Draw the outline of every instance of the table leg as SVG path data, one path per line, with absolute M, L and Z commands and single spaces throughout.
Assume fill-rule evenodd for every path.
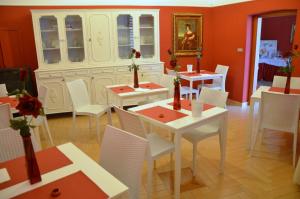
M 174 192 L 174 197 L 175 199 L 179 199 L 180 197 L 180 192 L 181 174 L 181 133 L 176 132 L 175 135 L 175 175 Z
M 226 155 L 226 150 L 227 134 L 228 117 L 228 113 L 226 113 L 223 117 L 222 126 L 220 134 L 220 139 L 221 155 L 221 159 L 220 170 L 222 174 L 224 172 L 224 168 Z
M 193 86 L 193 82 L 194 81 L 190 80 L 190 88 L 189 95 L 189 99 L 192 100 L 193 95 L 192 92 Z
M 249 118 L 248 128 L 247 143 L 247 150 L 248 148 L 249 150 L 252 143 L 252 137 L 254 121 L 254 105 L 255 103 L 251 97 L 250 102 Z
M 120 100 L 120 108 L 123 109 L 123 101 L 121 97 Z

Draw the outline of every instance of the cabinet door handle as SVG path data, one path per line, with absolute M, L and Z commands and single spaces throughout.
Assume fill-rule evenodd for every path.
M 91 77 L 91 79 L 94 79 L 94 77 Z
M 62 79 L 63 83 L 65 80 L 66 79 Z
M 90 37 L 88 41 L 91 42 L 92 41 Z

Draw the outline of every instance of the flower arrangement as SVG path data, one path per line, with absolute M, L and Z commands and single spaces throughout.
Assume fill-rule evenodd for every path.
M 300 56 L 300 51 L 297 51 L 298 47 L 299 46 L 295 45 L 294 49 L 289 51 L 290 52 L 285 53 L 283 57 L 286 58 L 287 67 L 283 67 L 282 70 L 282 72 L 287 73 L 292 73 L 294 70 L 294 66 L 292 64 L 293 59 Z
M 177 60 L 176 55 L 170 50 L 172 49 L 168 49 L 168 53 L 170 56 L 170 64 L 176 73 L 176 78 L 174 79 L 174 83 L 177 82 L 181 83 L 180 82 L 180 78 L 178 73 L 180 70 L 180 65 L 177 64 Z
M 141 53 L 140 52 L 135 50 L 136 49 L 132 49 L 131 53 L 129 55 L 129 59 L 133 60 L 132 61 L 132 63 L 129 67 L 129 71 L 135 70 L 133 69 L 139 70 L 139 65 L 136 64 L 134 60 L 137 59 L 139 59 L 141 57 Z
M 18 89 L 9 94 L 15 94 L 19 102 L 16 108 L 19 112 L 19 115 L 23 116 L 15 119 L 11 119 L 10 122 L 10 126 L 15 130 L 20 130 L 20 131 L 21 136 L 29 136 L 30 134 L 30 128 L 34 128 L 36 126 L 31 125 L 32 117 L 30 118 L 27 116 L 32 116 L 36 118 L 40 115 L 44 115 L 44 110 L 43 112 L 42 104 L 37 98 L 32 96 L 26 91 L 25 87 L 25 83 L 27 75 L 27 71 L 25 69 L 21 69 L 20 72 L 20 79 L 22 83 L 23 87 L 21 90 Z
M 42 104 L 37 98 L 32 96 L 26 91 L 25 87 L 25 83 L 27 75 L 27 71 L 24 68 L 20 70 L 20 78 L 23 86 L 21 90 L 18 89 L 13 92 L 16 96 L 19 102 L 16 108 L 21 116 L 22 117 L 15 118 L 10 120 L 10 127 L 15 130 L 19 130 L 22 138 L 25 154 L 27 173 L 30 183 L 32 184 L 42 181 L 40 172 L 35 155 L 32 143 L 31 138 L 30 128 L 34 128 L 35 126 L 31 124 L 32 120 L 40 115 L 44 115 Z
M 134 60 L 139 58 L 141 57 L 141 53 L 140 52 L 135 50 L 136 49 L 132 49 L 131 53 L 130 53 L 129 57 L 132 61 L 132 63 L 129 67 L 129 71 L 134 70 L 134 88 L 139 88 L 138 78 L 138 74 L 137 72 L 139 69 L 139 65 L 136 64 Z
M 289 94 L 290 92 L 290 87 L 291 75 L 294 69 L 294 66 L 292 64 L 293 58 L 298 57 L 300 56 L 300 52 L 298 50 L 297 52 L 298 46 L 299 45 L 295 45 L 294 49 L 286 53 L 284 56 L 286 59 L 287 67 L 281 68 L 282 72 L 286 73 L 287 77 L 286 83 L 284 91 L 285 94 Z

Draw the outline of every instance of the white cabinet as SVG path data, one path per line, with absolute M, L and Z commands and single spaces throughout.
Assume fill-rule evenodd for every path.
M 117 40 L 116 50 L 117 60 L 127 60 L 132 48 L 133 48 L 141 52 L 141 59 L 145 61 L 148 60 L 157 60 L 159 55 L 159 33 L 158 29 L 159 25 L 159 20 L 158 11 L 148 10 L 138 11 L 134 11 L 120 11 L 114 13 L 114 20 L 117 31 L 115 31 Z
M 38 62 L 39 67 L 35 72 L 37 85 L 45 85 L 49 90 L 48 101 L 46 105 L 46 113 L 55 113 L 68 112 L 72 110 L 70 97 L 65 82 L 77 79 L 83 79 L 86 84 L 93 103 L 107 104 L 107 99 L 110 104 L 118 102 L 111 97 L 108 97 L 104 86 L 116 84 L 132 84 L 133 80 L 133 73 L 128 71 L 128 66 L 132 64 L 129 55 L 133 47 L 141 53 L 141 58 L 135 62 L 140 65 L 139 77 L 140 81 L 148 81 L 159 82 L 159 78 L 163 71 L 163 64 L 160 60 L 159 43 L 159 11 L 144 9 L 139 10 L 115 9 L 76 9 L 65 10 L 62 9 L 58 10 L 32 10 L 32 16 Z M 128 101 L 127 104 L 134 104 L 134 101 Z
M 38 58 L 39 67 L 63 67 L 67 65 L 81 66 L 87 63 L 86 42 L 84 38 L 86 38 L 85 31 L 86 29 L 84 21 L 85 18 L 83 13 L 80 13 L 73 11 L 66 12 L 62 11 L 49 11 L 33 10 L 32 13 L 34 29 L 36 49 Z

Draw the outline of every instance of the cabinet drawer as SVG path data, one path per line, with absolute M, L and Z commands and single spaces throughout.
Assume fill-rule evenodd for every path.
M 69 71 L 64 74 L 66 77 L 75 76 L 85 76 L 89 75 L 89 71 L 87 70 L 83 71 Z
M 63 77 L 62 73 L 60 72 L 55 72 L 57 73 L 51 72 L 53 73 L 39 73 L 38 77 L 41 79 L 48 78 L 56 78 Z
M 112 67 L 108 68 L 102 68 L 94 69 L 90 72 L 93 74 L 104 74 L 102 73 L 108 74 L 112 74 L 114 72 L 114 68 Z

